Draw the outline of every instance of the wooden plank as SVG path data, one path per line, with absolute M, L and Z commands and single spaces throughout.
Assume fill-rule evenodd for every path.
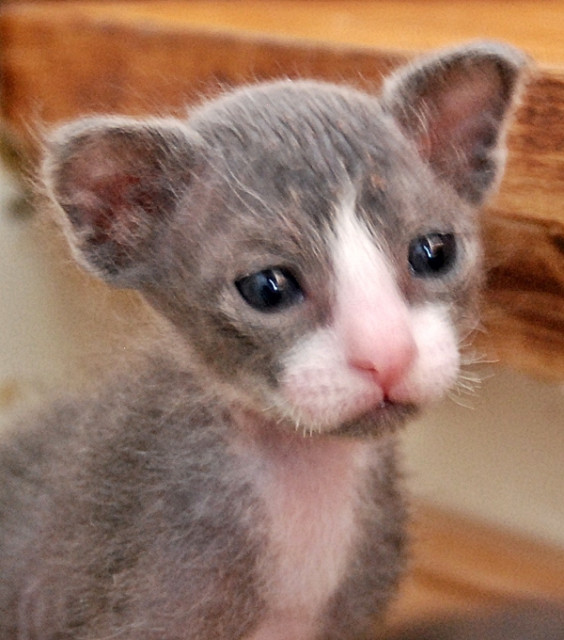
M 29 141 L 38 127 L 81 114 L 104 111 L 137 114 L 160 112 L 184 113 L 185 104 L 218 91 L 219 87 L 282 76 L 313 77 L 352 83 L 375 92 L 383 74 L 418 50 L 480 35 L 505 38 L 527 48 L 543 63 L 530 86 L 509 137 L 510 162 L 499 196 L 485 214 L 485 236 L 491 275 L 485 297 L 485 333 L 479 344 L 492 357 L 536 375 L 564 380 L 564 37 L 564 5 L 560 2 L 536 2 L 415 0 L 367 2 L 319 1 L 311 3 L 288 0 L 268 2 L 250 1 L 191 2 L 149 2 L 19 3 L 7 6 L 0 15 L 2 110 L 4 118 Z
M 488 358 L 509 364 L 522 371 L 553 378 L 564 379 L 564 225 L 558 221 L 538 219 L 538 212 L 520 216 L 508 214 L 498 210 L 489 210 L 484 221 L 486 247 L 489 266 L 488 284 L 484 293 L 483 320 L 485 333 L 476 338 L 478 350 L 483 347 Z
M 426 617 L 458 611 L 465 611 L 486 606 L 507 604 L 518 599 L 548 599 L 564 603 L 564 549 L 527 539 L 494 527 L 422 503 L 415 510 L 412 528 L 413 546 L 410 570 L 391 613 L 391 621 Z
M 474 38 L 499 38 L 514 42 L 530 52 L 535 59 L 545 64 L 560 66 L 564 58 L 564 42 L 561 36 L 564 23 L 564 9 L 560 0 L 509 0 L 401 0 L 376 0 L 321 0 L 311 1 L 281 0 L 217 0 L 110 2 L 80 2 L 66 7 L 60 2 L 42 2 L 30 9 L 29 2 L 20 1 L 13 10 L 37 19 L 70 15 L 86 17 L 90 23 L 134 24 L 181 31 L 188 29 L 241 34 L 248 36 L 267 34 L 272 37 L 310 42 L 352 45 L 373 48 L 416 51 Z
M 27 11 L 6 9 L 0 19 L 0 39 L 3 44 L 3 111 L 7 120 L 23 131 L 34 121 L 50 123 L 85 113 L 106 111 L 136 114 L 158 111 L 181 112 L 186 105 L 224 87 L 283 76 L 296 77 L 321 77 L 337 81 L 345 79 L 369 86 L 377 86 L 382 75 L 407 56 L 397 53 L 382 53 L 375 57 L 371 51 L 352 47 L 336 48 L 328 44 L 316 45 L 306 41 L 281 40 L 262 34 L 255 35 L 230 29 L 206 28 L 173 20 L 167 23 L 162 16 L 154 22 L 145 22 L 143 13 L 135 20 L 128 21 L 130 5 L 151 4 L 134 2 L 126 5 L 115 20 L 112 12 L 104 18 L 90 16 L 94 7 L 88 3 L 70 6 L 66 12 L 63 5 L 29 6 Z

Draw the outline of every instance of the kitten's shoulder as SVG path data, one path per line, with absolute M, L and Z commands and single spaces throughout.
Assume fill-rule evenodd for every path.
M 162 437 L 170 437 L 166 430 L 182 431 L 186 438 L 199 427 L 221 422 L 194 374 L 182 368 L 175 357 L 163 349 L 153 349 L 111 372 L 101 372 L 98 383 L 81 390 L 58 394 L 56 398 L 19 416 L 5 428 L 0 439 L 0 458 L 7 463 L 2 465 L 3 475 L 7 472 L 29 477 L 35 469 L 45 469 L 46 465 L 58 464 L 66 458 L 71 466 L 71 460 L 99 447 L 109 448 L 135 446 L 135 442 L 144 442 L 146 446 Z

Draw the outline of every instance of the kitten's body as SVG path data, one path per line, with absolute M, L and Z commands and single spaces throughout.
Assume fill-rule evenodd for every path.
M 43 638 L 50 627 L 70 628 L 79 637 L 109 637 L 116 633 L 131 638 L 308 638 L 324 619 L 325 637 L 346 637 L 349 625 L 366 629 L 392 589 L 401 567 L 402 505 L 396 488 L 392 438 L 367 442 L 336 437 L 317 439 L 273 429 L 267 433 L 247 419 L 231 416 L 187 374 L 161 359 L 148 363 L 137 380 L 113 380 L 120 393 L 104 393 L 76 406 L 63 405 L 43 418 L 40 428 L 18 437 L 17 450 L 3 449 L 0 467 L 17 475 L 17 486 L 4 486 L 2 498 L 17 504 L 20 491 L 33 518 L 23 530 L 21 512 L 2 516 L 3 550 L 0 575 L 12 577 L 18 591 L 2 592 L 0 628 L 5 638 Z M 104 425 L 100 425 L 99 407 L 104 407 Z
M 31 427 L 14 429 L 0 453 L 2 470 L 0 583 L 0 639 L 122 638 L 149 639 L 342 640 L 368 638 L 394 589 L 402 564 L 404 510 L 397 479 L 394 431 L 417 407 L 440 396 L 456 382 L 460 360 L 458 346 L 474 323 L 475 299 L 480 280 L 480 258 L 475 209 L 499 174 L 504 123 L 524 60 L 514 50 L 495 45 L 475 45 L 411 67 L 390 81 L 381 100 L 331 85 L 282 82 L 236 92 L 200 110 L 186 122 L 167 120 L 90 119 L 68 126 L 52 142 L 46 166 L 47 186 L 66 215 L 65 225 L 77 259 L 111 283 L 137 288 L 170 323 L 170 344 L 90 398 L 60 405 Z

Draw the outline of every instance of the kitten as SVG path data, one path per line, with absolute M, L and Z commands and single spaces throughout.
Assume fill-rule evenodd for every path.
M 133 639 L 358 640 L 369 637 L 394 589 L 402 568 L 405 514 L 395 457 L 395 430 L 421 406 L 442 396 L 456 381 L 460 365 L 459 345 L 475 324 L 476 299 L 481 280 L 477 210 L 499 179 L 504 157 L 504 132 L 527 62 L 518 51 L 497 43 L 479 43 L 426 57 L 388 77 L 379 99 L 348 88 L 308 81 L 280 81 L 237 90 L 197 109 L 187 120 L 92 117 L 66 125 L 54 134 L 46 151 L 45 180 L 78 262 L 114 286 L 137 289 L 165 320 L 167 339 L 129 371 L 116 374 L 92 396 L 61 401 L 29 425 L 18 424 L 2 441 L 1 459 L 0 639 Z

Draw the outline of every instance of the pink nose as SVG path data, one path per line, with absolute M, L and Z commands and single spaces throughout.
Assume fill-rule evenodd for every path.
M 350 227 L 345 228 L 344 238 L 338 258 L 336 271 L 338 276 L 336 293 L 335 328 L 342 345 L 344 355 L 350 367 L 369 375 L 385 397 L 411 371 L 418 353 L 414 335 L 413 314 L 405 295 L 398 285 L 397 276 L 388 259 L 379 249 L 354 218 L 348 219 Z
M 407 324 L 400 319 L 383 318 L 374 317 L 372 318 L 357 318 L 348 324 L 345 334 L 346 356 L 350 366 L 371 374 L 373 379 L 386 396 L 391 388 L 403 379 L 411 368 L 417 354 L 417 348 L 412 334 Z
M 350 366 L 354 368 L 370 374 L 383 393 L 387 395 L 391 388 L 403 379 L 411 369 L 417 356 L 418 350 L 414 338 L 409 309 L 400 292 L 393 286 L 379 286 L 372 289 L 369 296 L 366 291 L 349 298 L 340 308 L 337 325 L 343 344 L 345 356 Z

